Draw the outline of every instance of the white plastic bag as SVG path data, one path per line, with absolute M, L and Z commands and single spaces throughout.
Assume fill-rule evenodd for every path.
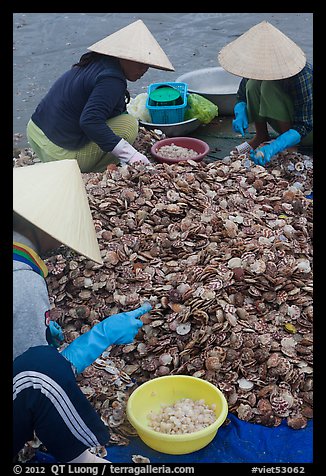
M 142 121 L 151 123 L 151 117 L 149 112 L 147 108 L 146 107 L 146 102 L 148 94 L 146 93 L 139 93 L 135 98 L 131 98 L 129 103 L 127 105 L 127 110 L 129 114 L 137 118 L 138 120 L 142 120 Z

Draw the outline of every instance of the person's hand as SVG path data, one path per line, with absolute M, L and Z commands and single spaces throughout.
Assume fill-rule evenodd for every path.
M 144 314 L 150 311 L 152 307 L 149 303 L 145 303 L 140 307 L 132 311 L 120 313 L 106 318 L 92 328 L 86 333 L 78 337 L 60 353 L 73 365 L 77 373 L 81 373 L 84 369 L 93 363 L 102 353 L 106 348 L 113 344 L 119 345 L 132 343 L 138 331 L 144 325 L 139 318 Z
M 294 146 L 300 142 L 301 138 L 300 134 L 294 129 L 290 129 L 282 134 L 270 143 L 262 147 L 250 151 L 250 156 L 253 161 L 256 165 L 264 166 L 269 163 L 272 157 L 278 153 L 282 151 L 288 147 Z
M 243 135 L 244 137 L 245 131 L 248 127 L 248 125 L 247 106 L 245 102 L 239 102 L 235 105 L 234 110 L 235 118 L 232 123 L 233 131 L 241 133 L 242 137 Z
M 255 164 L 255 165 L 259 165 L 264 166 L 268 163 L 269 163 L 273 155 L 274 155 L 270 147 L 270 144 L 261 147 L 254 150 L 252 148 L 249 153 L 251 158 Z
M 147 165 L 151 163 L 150 162 L 148 158 L 144 155 L 138 152 L 137 151 L 129 161 L 128 164 L 131 164 L 137 162 L 141 162 Z
M 119 143 L 115 146 L 111 153 L 118 158 L 122 164 L 131 164 L 135 162 L 139 161 L 145 164 L 151 164 L 147 157 L 139 152 L 130 144 L 124 139 L 121 139 Z
M 60 325 L 55 321 L 50 321 L 46 329 L 46 338 L 49 344 L 49 345 L 53 346 L 57 348 L 63 343 L 64 339 L 64 337 L 62 329 Z
M 151 310 L 152 306 L 147 302 L 140 307 L 134 310 L 113 315 L 108 317 L 94 327 L 98 326 L 102 323 L 106 333 L 106 334 L 111 341 L 109 345 L 114 344 L 119 345 L 131 343 L 134 339 L 139 329 L 142 327 L 143 323 L 139 318 Z

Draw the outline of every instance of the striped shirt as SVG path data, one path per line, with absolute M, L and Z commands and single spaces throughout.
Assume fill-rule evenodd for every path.
M 294 113 L 292 129 L 296 130 L 301 136 L 303 138 L 309 134 L 313 129 L 313 66 L 307 62 L 304 68 L 300 72 L 293 76 L 285 79 L 279 80 L 284 92 L 290 95 L 293 101 Z M 236 100 L 246 102 L 246 84 L 248 80 L 247 78 L 243 78 L 240 83 Z

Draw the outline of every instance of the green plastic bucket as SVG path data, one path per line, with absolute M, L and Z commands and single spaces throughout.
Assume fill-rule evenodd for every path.
M 182 100 L 180 92 L 176 89 L 172 87 L 168 86 L 163 86 L 157 88 L 150 93 L 150 98 L 152 105 L 157 106 L 171 106 L 179 104 Z

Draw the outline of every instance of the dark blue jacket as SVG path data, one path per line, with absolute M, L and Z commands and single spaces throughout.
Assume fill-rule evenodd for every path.
M 108 56 L 100 56 L 97 60 L 84 67 L 73 67 L 58 78 L 37 107 L 32 117 L 33 122 L 37 125 L 52 142 L 61 147 L 70 150 L 75 150 L 80 148 L 91 141 L 95 142 L 103 151 L 110 152 L 121 139 L 106 124 L 107 120 L 122 113 L 126 110 L 125 97 L 127 82 L 118 60 Z

